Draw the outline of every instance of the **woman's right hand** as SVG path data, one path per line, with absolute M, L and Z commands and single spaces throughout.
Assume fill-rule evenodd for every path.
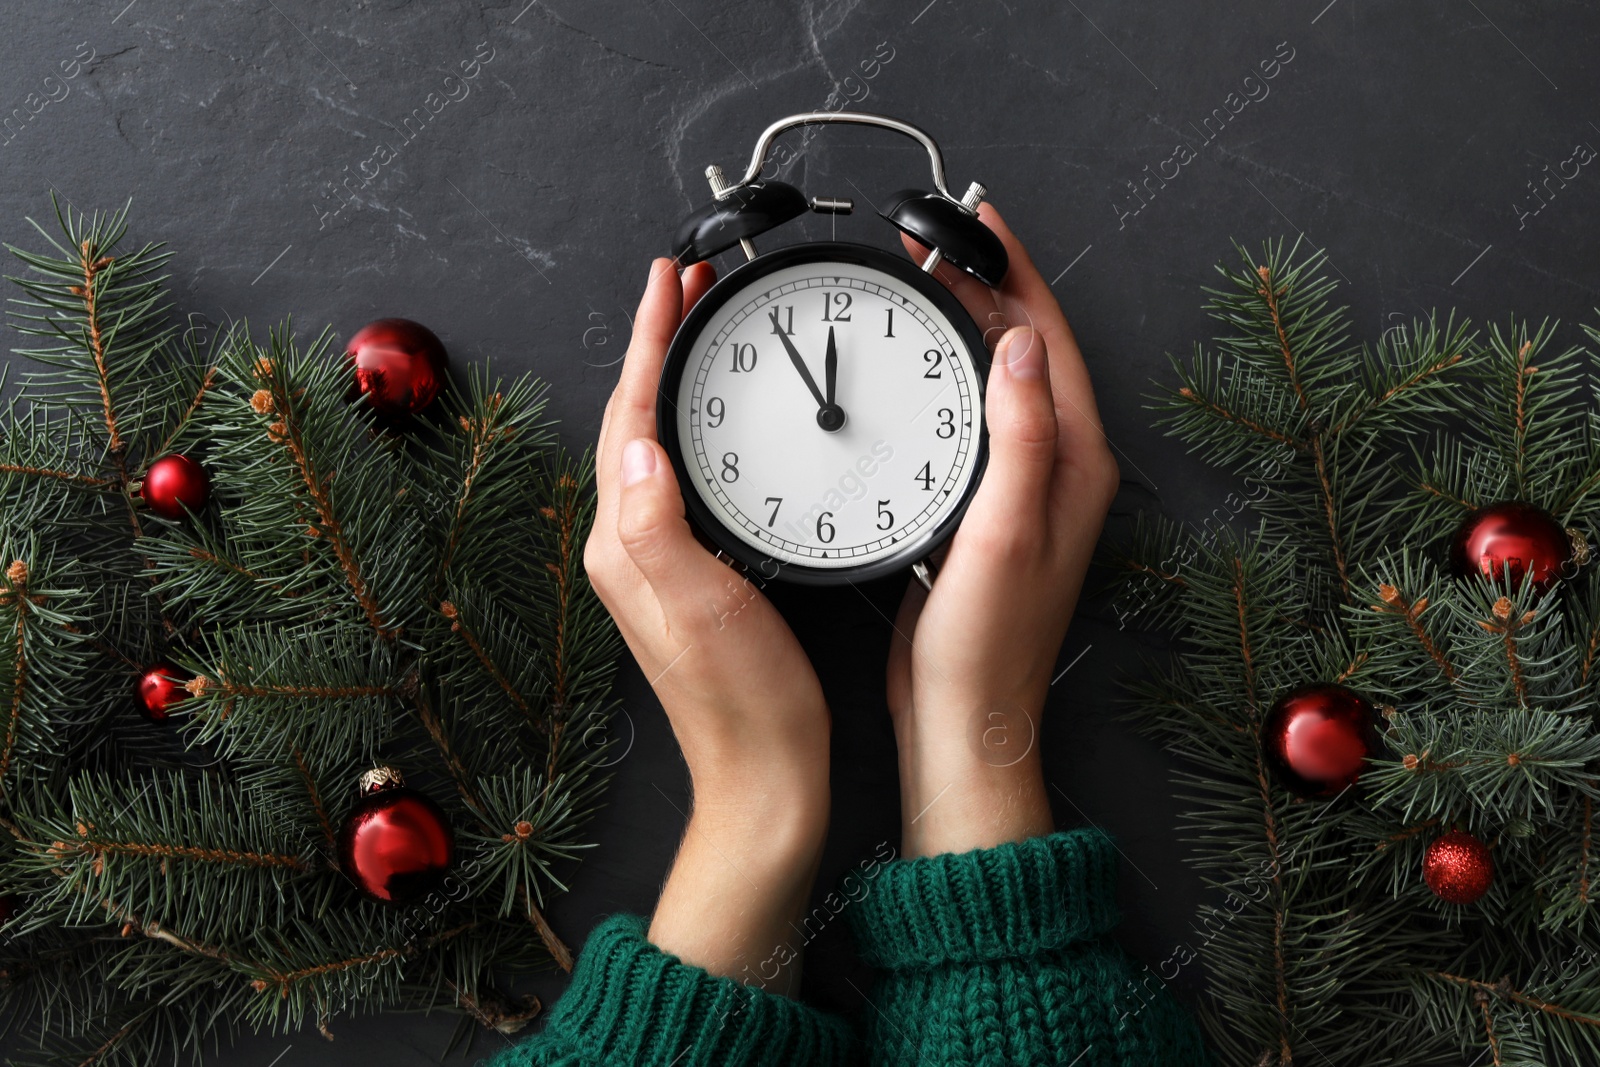
M 804 909 L 828 822 L 829 713 L 815 671 L 787 624 L 753 582 L 704 549 L 691 532 L 671 462 L 657 440 L 655 417 L 657 386 L 667 349 L 684 316 L 716 278 L 709 264 L 691 265 L 680 280 L 671 259 L 654 259 L 618 385 L 608 403 L 597 453 L 597 510 L 583 558 L 591 580 L 671 721 L 693 783 L 693 810 L 684 840 L 652 920 L 650 941 L 714 973 L 734 975 L 738 961 L 760 960 L 793 934 L 788 925 Z

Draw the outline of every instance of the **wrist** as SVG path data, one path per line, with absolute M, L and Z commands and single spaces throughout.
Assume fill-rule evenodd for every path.
M 912 857 L 985 848 L 1051 833 L 1055 829 L 1038 746 L 1037 718 L 1018 711 L 1009 716 L 961 716 L 934 728 L 925 714 L 903 720 L 899 741 L 904 856 Z
M 829 818 L 825 781 L 820 796 L 802 796 L 778 787 L 759 792 L 745 791 L 708 797 L 697 785 L 695 806 L 651 922 L 649 938 L 658 947 L 710 972 L 792 995 L 798 985 L 800 960 L 793 943 L 793 924 L 804 911 L 821 857 Z

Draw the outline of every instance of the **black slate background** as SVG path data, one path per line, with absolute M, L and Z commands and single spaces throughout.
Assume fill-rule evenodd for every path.
M 981 179 L 1054 286 L 1086 353 L 1127 484 L 1118 511 L 1151 505 L 1199 523 L 1230 487 L 1152 429 L 1143 399 L 1173 354 L 1208 336 L 1199 290 L 1231 242 L 1300 235 L 1329 254 L 1360 332 L 1371 339 L 1419 314 L 1456 307 L 1479 321 L 1519 314 L 1594 321 L 1600 298 L 1600 175 L 1588 165 L 1540 206 L 1526 185 L 1600 138 L 1600 16 L 1579 0 L 1478 0 L 1108 3 L 1011 0 L 806 0 L 518 0 L 508 3 L 114 0 L 7 0 L 0 8 L 0 120 L 19 109 L 0 153 L 0 239 L 37 246 L 24 215 L 45 216 L 51 188 L 83 210 L 135 199 L 134 236 L 173 246 L 172 287 L 185 311 L 264 326 L 290 314 L 304 333 L 331 324 L 343 337 L 376 316 L 405 315 L 433 326 L 460 365 L 487 359 L 506 374 L 532 369 L 553 385 L 553 409 L 574 445 L 594 440 L 651 255 L 662 253 L 680 216 L 706 198 L 705 164 L 741 173 L 758 130 L 780 115 L 827 106 L 831 91 L 927 127 L 943 145 L 954 191 Z M 1123 850 L 1124 943 L 1154 966 L 1186 938 L 1205 897 L 1172 841 L 1178 815 L 1163 755 L 1112 718 L 1118 672 L 1133 664 L 1137 640 L 1103 609 L 1078 618 L 1042 740 L 1060 824 L 1093 821 L 1116 834 Z M 899 832 L 892 740 L 883 709 L 881 665 L 899 584 L 777 594 L 818 665 L 835 712 L 835 819 L 820 886 Z M 575 948 L 597 919 L 618 909 L 649 910 L 673 852 L 688 797 L 684 768 L 645 681 L 628 665 L 620 689 L 632 742 L 593 839 L 552 919 Z M 920 149 L 893 136 L 843 127 L 812 136 L 785 174 L 810 194 L 869 198 L 928 180 Z M 313 1034 L 261 1037 L 228 1057 L 241 1065 L 436 1061 L 454 1021 L 420 1017 L 343 1022 L 334 1045 Z M 811 947 L 806 996 L 828 1008 L 853 1009 L 866 982 L 837 923 Z M 464 60 L 492 53 L 470 89 L 407 141 L 396 129 Z M 1194 127 L 1246 89 L 1245 78 L 1273 57 L 1292 56 L 1209 144 Z M 1136 213 L 1128 184 L 1154 172 L 1184 138 L 1198 153 Z M 345 209 L 333 191 L 383 140 L 404 147 Z M 893 245 L 890 229 L 867 210 L 837 222 L 839 238 Z M 762 245 L 831 234 L 833 220 L 814 216 Z M 60 62 L 92 53 L 74 79 L 46 84 Z M 28 120 L 27 94 L 62 93 L 67 93 Z M 1192 966 L 1175 983 L 1192 997 L 1201 977 Z

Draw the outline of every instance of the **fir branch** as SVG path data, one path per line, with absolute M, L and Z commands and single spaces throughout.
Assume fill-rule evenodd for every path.
M 1256 269 L 1261 282 L 1256 291 L 1265 301 L 1282 355 L 1292 388 L 1303 410 L 1310 410 L 1310 402 L 1301 383 L 1296 360 L 1288 340 L 1284 327 L 1278 301 L 1284 291 L 1275 287 L 1270 268 L 1263 264 Z
M 1381 613 L 1401 615 L 1417 642 L 1433 661 L 1447 681 L 1456 684 L 1459 672 L 1420 621 L 1420 617 L 1430 604 L 1426 596 L 1410 603 L 1399 589 L 1385 582 L 1379 586 L 1379 594 L 1384 603 L 1372 605 L 1373 610 Z
M 303 752 L 297 745 L 292 750 L 293 759 L 330 851 L 336 850 L 338 845 L 337 836 L 323 804 L 315 779 L 306 763 Z
M 556 523 L 558 528 L 558 561 L 547 563 L 547 569 L 553 574 L 556 587 L 555 619 L 556 627 L 550 659 L 553 678 L 553 705 L 550 743 L 546 771 L 546 790 L 555 778 L 561 737 L 565 724 L 568 695 L 568 675 L 567 648 L 571 608 L 571 570 L 574 559 L 574 537 L 578 527 L 577 481 L 563 470 L 557 477 L 558 506 L 547 509 L 544 517 Z
M 0 463 L 0 473 L 20 474 L 34 477 L 56 479 L 64 482 L 96 488 L 111 488 L 121 484 L 115 479 L 108 479 L 71 471 L 37 467 L 27 465 Z
M 536 714 L 526 699 L 492 660 L 471 630 L 461 621 L 459 608 L 450 601 L 442 601 L 439 606 L 439 613 L 450 620 L 450 631 L 460 637 L 493 680 L 518 709 L 532 722 L 536 722 Z
M 439 587 L 455 561 L 465 530 L 476 482 L 485 467 L 492 444 L 509 436 L 515 431 L 515 426 L 501 426 L 495 421 L 504 399 L 499 392 L 485 398 L 482 412 L 476 417 L 465 415 L 459 416 L 459 426 L 470 436 L 471 444 L 437 571 L 435 588 Z
M 181 859 L 204 863 L 241 867 L 284 868 L 296 871 L 305 871 L 311 869 L 303 858 L 295 855 L 264 853 L 192 846 L 130 841 L 103 840 L 92 837 L 90 828 L 79 825 L 80 838 L 74 842 L 55 841 L 48 847 L 49 854 L 58 858 L 77 856 L 94 857 L 96 872 L 106 855 L 124 855 L 166 859 Z
M 1470 501 L 1450 492 L 1427 481 L 1423 480 L 1418 483 L 1419 489 L 1437 498 L 1457 506 L 1465 511 L 1476 510 L 1477 505 Z
M 411 706 L 432 742 L 459 794 L 469 807 L 481 818 L 485 817 L 486 809 L 472 785 L 472 777 L 454 749 L 443 723 L 417 678 L 413 675 L 407 681 Z
M 82 285 L 74 290 L 83 299 L 88 328 L 89 348 L 100 390 L 104 423 L 108 433 L 110 450 L 121 481 L 127 481 L 125 446 L 117 418 L 112 392 L 102 324 L 97 309 L 96 280 L 100 273 L 114 262 L 113 257 L 101 255 L 90 239 L 85 238 L 78 247 L 83 278 Z
M 1522 707 L 1528 707 L 1527 682 L 1519 655 L 1516 634 L 1518 630 L 1536 617 L 1536 613 L 1531 610 L 1524 612 L 1520 617 L 1514 618 L 1514 605 L 1509 597 L 1502 596 L 1493 604 L 1490 620 L 1479 620 L 1479 625 L 1487 632 L 1501 635 L 1506 658 L 1518 704 Z
M 1312 438 L 1312 450 L 1321 493 L 1322 510 L 1326 522 L 1335 565 L 1343 595 L 1347 601 L 1350 596 L 1350 585 L 1346 562 L 1345 550 L 1339 529 L 1337 509 L 1338 505 L 1331 485 L 1323 441 L 1322 432 L 1315 432 Z
M 286 597 L 294 597 L 299 595 L 295 590 L 289 589 L 282 585 L 234 560 L 227 559 L 218 554 L 195 544 L 189 548 L 188 553 L 191 558 L 216 566 L 262 585 Z
M 27 594 L 28 567 L 24 561 L 16 560 L 6 569 L 7 592 L 6 603 L 13 608 L 16 616 L 15 635 L 13 646 L 13 685 L 7 712 L 5 733 L 0 745 L 0 797 L 6 794 L 5 782 L 16 747 L 28 681 L 27 620 L 30 604 Z
M 193 696 L 228 699 L 241 697 L 262 698 L 290 697 L 300 699 L 335 700 L 384 698 L 402 695 L 401 688 L 389 685 L 340 685 L 332 686 L 279 683 L 275 684 L 256 684 L 231 681 L 226 676 L 214 677 L 199 675 L 186 683 L 186 687 Z
M 1366 400 L 1329 430 L 1330 436 L 1339 436 L 1363 418 L 1387 404 L 1435 380 L 1446 371 L 1462 363 L 1466 354 L 1460 351 L 1443 355 L 1431 362 L 1414 370 L 1404 378 L 1387 386 L 1377 395 Z
M 555 963 L 565 972 L 570 974 L 575 964 L 574 956 L 571 951 L 551 927 L 543 913 L 528 893 L 525 886 L 518 886 L 518 892 L 526 906 L 526 914 Z
M 140 1026 L 156 1013 L 157 1005 L 150 1005 L 118 1029 L 87 1057 L 79 1063 L 76 1067 L 91 1067 L 100 1062 Z
M 269 441 L 285 449 L 316 512 L 315 533 L 330 545 L 352 593 L 371 626 L 381 639 L 392 642 L 400 636 L 400 628 L 387 622 L 371 590 L 354 547 L 333 505 L 330 489 L 333 474 L 320 471 L 311 457 L 299 415 L 299 407 L 273 358 L 262 356 L 255 363 L 255 373 L 268 395 L 266 399 L 252 398 L 252 406 L 276 416 L 276 420 L 265 427 L 265 434 Z
M 1279 1039 L 1279 1063 L 1287 1067 L 1294 1061 L 1288 1028 L 1288 981 L 1284 939 L 1285 897 L 1282 879 L 1282 855 L 1276 816 L 1264 758 L 1259 741 L 1259 704 L 1256 683 L 1256 670 L 1249 632 L 1245 577 L 1242 562 L 1236 554 L 1233 560 L 1233 589 L 1239 626 L 1238 645 L 1244 669 L 1246 703 L 1252 724 L 1251 736 L 1258 740 L 1254 746 L 1255 778 L 1262 807 L 1263 827 L 1272 873 L 1272 919 L 1273 923 L 1272 960 Z
M 1435 816 L 1392 834 L 1375 846 L 1375 851 L 1385 851 L 1397 843 L 1409 840 L 1439 824 L 1440 818 Z
M 1289 446 L 1300 452 L 1307 450 L 1307 444 L 1299 439 L 1266 426 L 1257 421 L 1231 411 L 1209 397 L 1202 396 L 1189 386 L 1184 386 L 1177 390 L 1177 395 L 1217 418 L 1242 427 L 1260 436 Z
M 1475 991 L 1474 999 L 1481 1009 L 1489 1048 L 1492 1053 L 1494 1067 L 1503 1067 L 1500 1046 L 1495 1034 L 1492 1017 L 1489 1007 L 1489 996 L 1481 991 Z
M 195 395 L 182 415 L 178 418 L 165 438 L 152 452 L 149 458 L 154 459 L 165 455 L 171 447 L 173 443 L 186 428 L 214 383 L 220 368 L 214 364 L 206 369 Z
M 1552 1002 L 1516 990 L 1507 979 L 1492 983 L 1465 977 L 1441 971 L 1428 971 L 1428 976 L 1460 985 L 1532 1008 L 1537 1011 L 1576 1024 L 1600 1028 L 1600 1016 L 1583 1012 L 1572 1011 Z
M 1586 793 L 1583 798 L 1583 820 L 1581 838 L 1577 893 L 1579 904 L 1586 905 L 1590 903 L 1589 892 L 1590 888 L 1589 869 L 1593 824 L 1593 798 Z

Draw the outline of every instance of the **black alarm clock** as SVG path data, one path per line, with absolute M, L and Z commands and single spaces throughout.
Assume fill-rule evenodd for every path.
M 816 585 L 850 583 L 908 569 L 929 589 L 935 575 L 928 557 L 952 535 L 981 480 L 988 456 L 982 402 L 990 359 L 982 330 L 932 271 L 944 260 L 992 287 L 1000 285 L 1009 263 L 1003 243 L 976 215 L 986 189 L 975 181 L 959 200 L 947 190 L 941 151 L 926 131 L 890 117 L 854 112 L 809 112 L 781 119 L 762 132 L 743 179 L 729 186 L 715 164 L 705 170 L 715 198 L 683 222 L 673 246 L 674 259 L 686 267 L 739 244 L 747 260 L 715 283 L 687 315 L 668 349 L 657 396 L 657 433 L 674 466 L 691 521 L 720 552 L 766 578 Z M 874 246 L 834 241 L 797 243 L 758 255 L 751 240 L 809 211 L 839 214 L 853 210 L 850 199 L 807 197 L 794 185 L 759 178 L 775 137 L 792 128 L 845 122 L 889 129 L 914 138 L 927 149 L 935 191 L 903 190 L 885 199 L 879 214 L 932 251 L 920 265 Z

